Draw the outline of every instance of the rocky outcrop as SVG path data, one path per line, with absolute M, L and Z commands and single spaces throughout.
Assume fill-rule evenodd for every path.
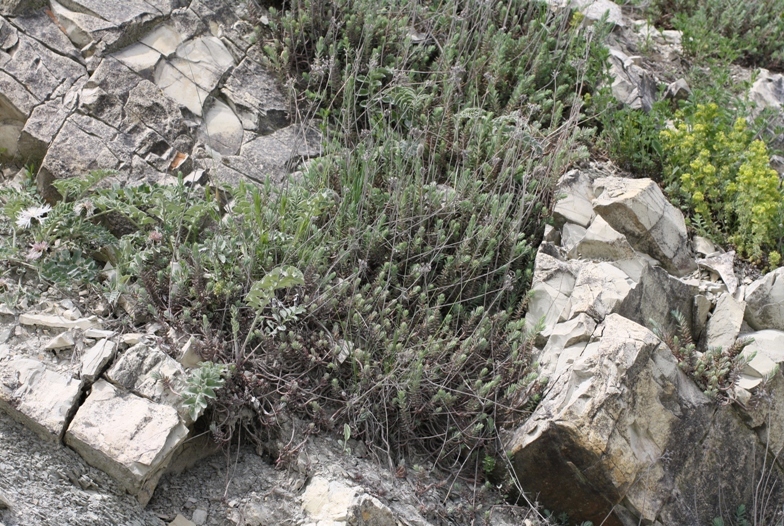
M 733 483 L 738 480 L 751 480 L 758 447 L 756 435 L 726 408 L 718 408 L 679 369 L 670 351 L 651 331 L 617 314 L 611 314 L 595 332 L 592 339 L 574 359 L 573 363 L 552 381 L 544 398 L 527 422 L 516 431 L 507 448 L 523 488 L 536 493 L 541 503 L 552 509 L 567 510 L 570 516 L 598 524 L 624 526 L 637 523 L 684 524 L 704 524 L 711 519 L 721 497 L 736 502 L 747 502 L 751 495 L 751 487 Z M 714 490 L 721 487 L 723 495 Z
M 532 416 L 506 439 L 507 451 L 521 486 L 547 508 L 563 511 L 575 520 L 607 525 L 711 523 L 721 502 L 749 502 L 757 468 L 784 448 L 784 419 L 758 390 L 775 389 L 774 401 L 784 395 L 784 381 L 777 367 L 784 359 L 780 322 L 784 317 L 778 310 L 784 299 L 779 297 L 780 270 L 746 286 L 740 286 L 734 270 L 734 252 L 722 253 L 700 240 L 701 259 L 695 258 L 681 213 L 672 206 L 652 180 L 606 176 L 600 165 L 571 172 L 561 179 L 557 192 L 565 195 L 554 206 L 555 229 L 549 232 L 536 257 L 532 293 L 526 318 L 528 329 L 545 327 L 536 340 L 540 376 L 548 383 Z M 735 384 L 724 393 L 735 405 L 720 405 L 703 393 L 694 381 L 682 372 L 677 359 L 662 340 L 685 331 L 693 335 L 699 355 L 711 348 L 736 349 L 739 338 L 753 342 L 742 350 L 747 362 Z M 780 476 L 777 467 L 770 476 Z
M 241 4 L 205 2 L 201 0 L 133 2 L 82 0 L 35 2 L 4 1 L 0 25 L 0 148 L 6 160 L 36 164 L 39 188 L 49 200 L 58 198 L 50 184 L 56 179 L 78 176 L 97 169 L 117 170 L 120 184 L 162 181 L 169 174 L 197 169 L 208 170 L 212 178 L 234 183 L 241 179 L 263 181 L 271 175 L 278 179 L 295 168 L 300 159 L 320 154 L 320 135 L 313 130 L 291 122 L 286 99 L 250 47 L 254 27 L 244 20 Z

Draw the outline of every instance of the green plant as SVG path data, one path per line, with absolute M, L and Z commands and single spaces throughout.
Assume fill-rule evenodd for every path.
M 698 58 L 718 58 L 722 60 L 733 60 L 737 56 L 743 64 L 760 66 L 779 70 L 784 62 L 784 44 L 778 36 L 784 33 L 784 0 L 756 0 L 748 2 L 737 2 L 730 0 L 653 0 L 646 11 L 653 17 L 658 27 L 681 29 L 684 33 L 684 49 Z
M 606 113 L 601 117 L 603 129 L 601 137 L 611 158 L 619 167 L 641 177 L 659 178 L 662 168 L 662 148 L 659 134 L 669 113 L 667 102 L 656 102 L 650 112 L 645 112 L 628 108 L 624 108 Z
M 741 369 L 753 356 L 745 356 L 741 354 L 744 348 L 753 342 L 753 339 L 743 338 L 739 339 L 727 349 L 717 347 L 708 349 L 704 352 L 698 352 L 692 339 L 686 318 L 680 311 L 675 310 L 670 313 L 676 321 L 677 334 L 664 334 L 660 328 L 652 321 L 653 331 L 670 349 L 678 361 L 679 368 L 692 378 L 708 397 L 723 402 L 730 400 L 729 392 L 739 376 Z
M 209 406 L 217 398 L 216 391 L 224 386 L 225 382 L 224 376 L 230 373 L 230 368 L 224 364 L 219 364 L 207 361 L 200 363 L 198 367 L 187 376 L 186 385 L 181 394 L 183 405 L 188 411 L 192 420 L 196 420 Z
M 715 236 L 728 236 L 741 253 L 758 260 L 762 258 L 765 250 L 779 246 L 781 232 L 779 226 L 784 198 L 778 174 L 772 169 L 765 144 L 754 138 L 744 118 L 738 118 L 731 122 L 731 113 L 727 110 L 721 110 L 717 104 L 698 105 L 692 112 L 678 111 L 673 128 L 662 130 L 661 136 L 665 157 L 664 179 L 671 194 L 680 199 L 700 227 Z

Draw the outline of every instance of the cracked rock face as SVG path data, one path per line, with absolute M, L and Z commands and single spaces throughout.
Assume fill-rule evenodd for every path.
M 693 252 L 681 213 L 670 204 L 652 180 L 607 176 L 600 165 L 568 173 L 559 180 L 557 193 L 564 195 L 554 206 L 555 225 L 537 253 L 525 327 L 543 327 L 536 340 L 540 377 L 548 379 L 541 400 L 529 419 L 506 438 L 506 449 L 522 488 L 547 508 L 562 510 L 575 520 L 619 526 L 711 523 L 720 500 L 748 501 L 762 464 L 767 451 L 779 452 L 784 445 L 784 421 L 779 405 L 784 393 L 784 376 L 777 370 L 784 361 L 784 298 L 781 268 L 742 288 L 733 271 L 735 252 L 720 253 L 696 239 L 701 260 Z M 721 406 L 704 394 L 691 377 L 684 375 L 672 350 L 652 331 L 667 337 L 679 332 L 674 312 L 680 313 L 683 326 L 692 334 L 699 354 L 712 347 L 731 348 L 740 337 L 754 339 L 742 352 L 747 361 L 727 396 L 737 403 Z M 771 476 L 782 476 L 777 467 Z
M 273 78 L 256 60 L 249 42 L 254 27 L 242 18 L 244 13 L 240 3 L 185 0 L 53 0 L 43 2 L 4 0 L 0 7 L 0 145 L 3 160 L 38 166 L 37 181 L 42 194 L 50 200 L 59 198 L 50 184 L 56 179 L 79 176 L 98 169 L 114 169 L 121 184 L 155 183 L 179 171 L 208 170 L 212 178 L 234 183 L 244 178 L 262 182 L 271 176 L 279 180 L 295 168 L 300 159 L 320 154 L 320 136 L 312 129 L 291 123 L 286 100 Z

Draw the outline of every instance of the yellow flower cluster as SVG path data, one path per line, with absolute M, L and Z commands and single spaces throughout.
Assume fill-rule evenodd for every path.
M 770 166 L 769 156 L 765 143 L 754 139 L 745 119 L 739 118 L 731 125 L 716 104 L 697 105 L 696 111 L 688 117 L 679 111 L 673 126 L 660 132 L 665 158 L 665 180 L 690 207 L 692 215 L 714 235 L 724 235 L 745 255 L 760 259 L 765 249 L 773 246 L 779 233 L 779 225 L 784 209 L 784 196 L 778 174 Z M 771 264 L 778 264 L 780 257 L 777 253 L 770 253 L 767 258 Z

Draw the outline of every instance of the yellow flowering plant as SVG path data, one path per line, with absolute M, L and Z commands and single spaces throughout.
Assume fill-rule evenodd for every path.
M 682 110 L 677 112 L 672 126 L 660 132 L 664 156 L 664 180 L 671 194 L 685 206 L 693 224 L 699 224 L 706 234 L 716 237 L 723 236 L 735 245 L 740 253 L 760 261 L 767 251 L 777 247 L 781 232 L 780 223 L 782 217 L 784 196 L 778 174 L 770 166 L 770 159 L 765 142 L 755 139 L 744 117 L 732 121 L 730 114 L 714 103 L 696 106 L 696 110 L 689 114 Z M 776 267 L 781 259 L 777 251 L 767 253 L 768 263 Z

